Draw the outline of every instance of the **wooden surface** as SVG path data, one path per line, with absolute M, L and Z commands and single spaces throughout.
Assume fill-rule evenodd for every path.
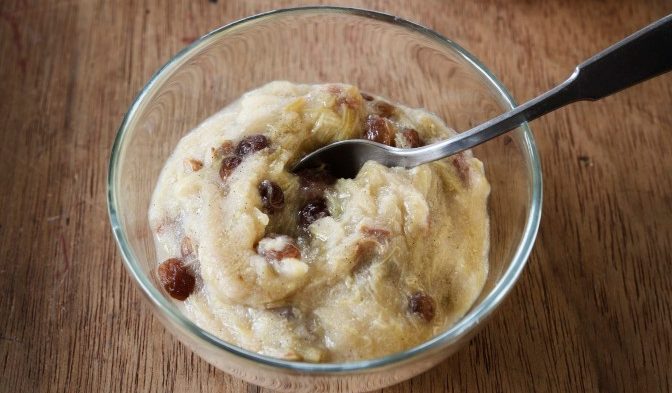
M 150 75 L 186 43 L 221 24 L 264 10 L 299 4 L 291 1 L 190 1 L 3 0 L 0 4 L 0 309 L 0 392 L 165 392 L 169 391 L 242 392 L 263 391 L 214 369 L 172 338 L 155 319 L 123 267 L 108 225 L 105 197 L 106 170 L 111 144 L 121 117 Z M 580 103 L 533 123 L 544 171 L 544 202 L 542 222 L 535 249 L 518 285 L 493 319 L 469 345 L 435 369 L 383 392 L 555 392 L 559 391 L 644 392 L 672 392 L 672 73 L 597 103 Z M 428 25 L 466 47 L 494 71 L 520 102 L 564 79 L 578 61 L 671 11 L 672 1 L 520 0 L 436 1 L 418 3 L 350 1 L 342 4 L 382 10 Z

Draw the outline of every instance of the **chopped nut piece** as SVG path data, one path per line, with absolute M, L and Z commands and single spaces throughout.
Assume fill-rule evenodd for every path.
M 215 148 L 211 148 L 212 152 L 213 159 L 218 159 L 225 156 L 230 154 L 233 153 L 234 147 L 233 142 L 229 141 L 231 140 L 225 140 L 219 147 Z
M 235 154 L 240 157 L 259 151 L 269 146 L 269 141 L 267 137 L 260 134 L 252 135 L 246 137 L 241 140 L 235 150 Z
M 223 159 L 220 169 L 219 173 L 222 180 L 228 178 L 235 169 L 235 168 L 239 166 L 242 161 L 241 157 L 235 156 L 230 156 Z
M 308 203 L 301 208 L 299 212 L 298 219 L 300 226 L 305 229 L 311 224 L 317 220 L 321 218 L 326 217 L 330 215 L 325 198 L 318 198 Z
M 273 182 L 269 180 L 264 180 L 259 184 L 258 188 L 261 198 L 263 206 L 265 212 L 271 214 L 278 211 L 284 207 L 284 194 L 280 186 Z
M 391 146 L 394 146 L 394 133 L 385 119 L 377 115 L 369 115 L 366 120 L 365 127 L 365 139 L 366 139 Z
M 199 171 L 203 166 L 203 162 L 199 160 L 193 159 L 185 159 L 185 166 L 186 166 L 194 172 Z
M 419 147 L 423 145 L 423 143 L 417 131 L 413 129 L 405 128 L 401 133 L 407 144 L 409 148 L 415 148 Z
M 195 279 L 191 272 L 185 267 L 179 259 L 175 258 L 170 258 L 159 265 L 158 270 L 159 279 L 164 288 L 172 298 L 183 301 L 193 292 L 195 285 Z
M 408 301 L 409 307 L 409 311 L 419 316 L 427 322 L 431 321 L 435 314 L 435 303 L 433 299 L 428 295 L 423 292 L 419 291 L 414 293 L 409 297 Z

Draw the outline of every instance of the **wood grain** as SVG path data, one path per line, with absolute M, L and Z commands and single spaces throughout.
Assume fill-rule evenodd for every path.
M 303 3 L 298 1 L 199 1 L 3 0 L 0 4 L 0 281 L 0 392 L 163 392 L 167 391 L 246 392 L 264 391 L 215 370 L 171 337 L 152 315 L 124 270 L 110 232 L 105 205 L 106 168 L 112 141 L 122 116 L 151 73 L 191 40 L 222 24 L 253 13 Z M 516 289 L 483 331 L 469 345 L 435 369 L 383 392 L 546 392 L 565 391 L 608 392 L 672 392 L 672 145 L 672 75 L 665 75 L 600 102 L 576 104 L 533 123 L 545 175 L 543 220 L 535 249 Z M 489 65 L 520 102 L 564 79 L 579 60 L 672 11 L 672 1 L 484 0 L 450 2 L 431 0 L 419 4 L 379 1 L 339 1 L 331 2 L 386 11 L 424 24 L 457 41 Z

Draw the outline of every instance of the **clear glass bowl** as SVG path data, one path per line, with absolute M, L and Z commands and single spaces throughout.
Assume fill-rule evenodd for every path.
M 412 107 L 423 107 L 437 114 L 456 130 L 465 130 L 513 107 L 514 102 L 500 82 L 476 59 L 459 46 L 427 28 L 389 15 L 363 10 L 328 7 L 311 7 L 274 11 L 235 22 L 207 34 L 180 52 L 153 76 L 131 106 L 120 127 L 111 154 L 108 182 L 108 201 L 110 221 L 127 270 L 149 300 L 157 316 L 178 339 L 214 366 L 254 384 L 285 391 L 365 391 L 396 383 L 423 372 L 447 357 L 469 340 L 511 289 L 524 266 L 532 247 L 539 223 L 542 195 L 540 166 L 533 138 L 527 125 L 477 148 L 473 151 L 484 163 L 492 188 L 489 204 L 491 227 L 490 271 L 484 290 L 469 312 L 457 323 L 429 341 L 406 351 L 375 359 L 333 364 L 314 364 L 282 360 L 253 353 L 222 341 L 192 323 L 161 290 L 154 273 L 156 268 L 155 251 L 147 216 L 150 198 L 162 166 L 182 136 L 195 126 L 249 90 L 274 80 L 287 80 L 304 83 L 345 82 Z

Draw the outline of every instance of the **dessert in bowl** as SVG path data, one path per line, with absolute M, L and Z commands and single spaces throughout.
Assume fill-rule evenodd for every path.
M 541 198 L 541 180 L 534 142 L 526 126 L 474 150 L 475 159 L 469 154 L 410 170 L 368 164 L 364 169 L 366 181 L 311 182 L 319 176 L 289 174 L 287 165 L 300 154 L 332 140 L 372 133 L 388 142 L 411 148 L 416 138 L 426 144 L 442 137 L 452 129 L 463 130 L 514 105 L 498 81 L 463 49 L 427 29 L 387 15 L 360 10 L 320 7 L 277 11 L 239 21 L 208 34 L 177 55 L 153 77 L 126 115 L 115 144 L 110 165 L 109 207 L 112 225 L 128 270 L 150 300 L 158 316 L 178 338 L 213 365 L 251 382 L 278 389 L 325 390 L 344 385 L 351 391 L 370 390 L 406 379 L 436 364 L 465 343 L 509 291 L 526 262 L 538 226 Z M 420 180 L 442 178 L 440 190 L 472 184 L 464 190 L 479 190 L 481 221 L 484 235 L 469 249 L 487 263 L 467 286 L 464 278 L 451 282 L 475 289 L 461 310 L 445 299 L 456 298 L 436 291 L 430 282 L 445 281 L 450 272 L 418 269 L 413 260 L 435 266 L 433 250 L 459 247 L 439 232 L 421 236 L 422 228 L 447 211 L 446 198 Z M 266 127 L 277 122 L 261 120 L 265 102 L 258 101 L 250 107 L 250 125 L 258 121 L 263 127 L 240 127 L 207 140 L 188 157 L 187 141 L 218 117 L 245 101 L 244 92 L 260 89 L 295 91 L 276 107 L 298 115 L 312 131 L 320 114 L 307 121 L 306 112 L 321 110 L 310 99 L 322 93 L 339 105 L 334 112 L 359 104 L 352 135 L 306 134 L 292 142 L 292 134 Z M 170 212 L 160 197 L 184 191 L 185 204 L 175 210 L 183 212 L 191 195 L 203 195 L 203 185 L 212 186 L 220 208 L 204 214 L 208 205 L 201 202 L 194 215 L 207 220 L 237 216 L 241 221 L 226 219 L 218 234 L 245 246 L 228 248 L 244 253 L 236 258 L 219 258 L 225 250 L 210 231 L 200 230 Z M 344 291 L 347 279 L 355 283 L 389 285 L 375 296 L 384 295 L 387 314 L 365 305 L 360 310 L 350 305 L 359 287 Z M 193 267 L 193 287 L 183 302 L 171 296 L 156 266 L 173 258 L 164 273 L 180 272 Z M 241 311 L 232 310 L 225 318 L 199 318 L 192 312 L 200 303 L 205 315 L 220 306 L 225 310 L 231 301 L 244 309 L 241 326 L 250 325 L 252 333 L 235 338 L 226 334 L 246 331 L 217 327 Z M 186 179 L 152 199 L 155 185 L 161 186 L 162 168 L 174 157 L 173 171 Z M 416 328 L 416 335 L 402 340 L 380 340 L 375 334 L 397 324 Z M 375 102 L 390 103 L 405 116 L 382 116 L 373 112 Z M 299 213 L 316 199 L 323 202 L 307 210 L 327 214 L 314 220 L 311 212 L 302 226 Z M 335 251 L 330 258 L 315 257 L 330 240 Z M 267 139 L 257 151 L 255 143 L 241 143 L 247 138 L 261 135 Z M 154 235 L 165 229 L 165 246 L 155 248 Z M 377 117 L 383 117 L 394 133 L 381 133 Z M 259 310 L 259 324 L 250 323 L 249 309 Z M 376 315 L 389 324 L 352 316 Z M 422 118 L 432 120 L 436 134 L 423 125 Z M 423 243 L 419 248 L 406 244 L 407 237 Z M 283 205 L 279 208 L 276 187 L 283 191 Z M 428 198 L 438 210 L 422 209 Z M 234 164 L 229 174 L 222 163 L 225 159 Z M 201 291 L 206 287 L 217 295 L 206 298 Z M 272 291 L 260 290 L 258 283 L 268 283 Z M 327 288 L 332 288 L 333 302 L 326 301 Z M 407 255 L 390 264 L 391 255 Z M 374 205 L 382 210 L 361 214 Z M 350 330 L 344 321 L 360 323 Z M 206 180 L 196 185 L 186 177 Z M 412 209 L 394 208 L 415 202 Z M 445 231 L 446 224 L 431 227 Z M 244 201 L 254 201 L 247 211 Z M 327 114 L 321 124 L 329 125 Z

